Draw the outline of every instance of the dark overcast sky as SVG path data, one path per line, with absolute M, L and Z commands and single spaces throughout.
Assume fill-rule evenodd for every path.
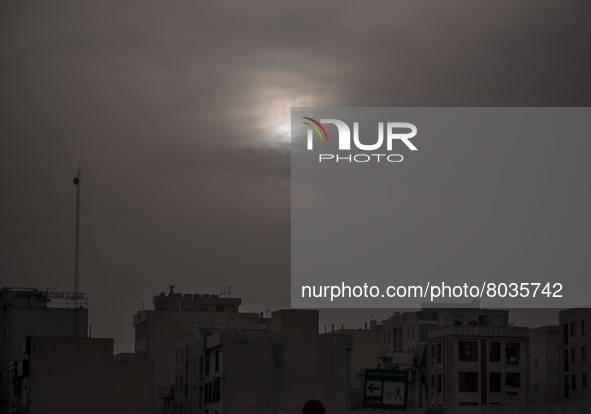
M 308 1 L 237 1 L 193 2 L 113 1 L 58 1 L 8 2 L 0 3 L 0 106 L 2 225 L 0 232 L 0 285 L 71 289 L 73 285 L 73 237 L 75 188 L 71 180 L 80 161 L 83 171 L 83 205 L 81 290 L 89 292 L 94 335 L 116 337 L 119 349 L 132 350 L 131 317 L 143 304 L 149 309 L 152 296 L 175 284 L 178 291 L 217 293 L 220 285 L 232 285 L 233 295 L 244 297 L 244 311 L 289 307 L 289 156 L 284 139 L 291 106 L 589 106 L 591 102 L 590 4 L 586 1 Z M 377 312 L 367 311 L 345 318 L 328 311 L 326 321 L 357 324 Z

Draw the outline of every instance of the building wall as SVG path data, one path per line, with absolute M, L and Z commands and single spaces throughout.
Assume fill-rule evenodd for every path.
M 560 391 L 561 400 L 591 400 L 591 390 L 589 382 L 591 379 L 591 347 L 591 333 L 589 332 L 591 320 L 591 308 L 580 308 L 561 311 L 559 315 L 560 336 L 561 352 L 559 352 L 559 357 L 561 369 L 560 382 Z
M 113 339 L 32 338 L 30 343 L 28 384 L 23 395 L 23 403 L 24 413 L 31 414 L 73 413 L 96 414 L 108 413 L 145 414 L 151 413 L 152 363 L 127 359 L 113 360 Z
M 284 350 L 279 343 L 266 336 L 262 337 L 250 335 L 246 338 L 233 338 L 225 337 L 222 346 L 210 349 L 212 353 L 220 352 L 222 361 L 222 381 L 221 400 L 218 404 L 212 403 L 210 411 L 219 413 L 246 412 L 258 413 L 265 412 L 276 412 L 278 402 L 273 398 L 283 386 L 281 377 L 282 365 Z M 215 369 L 211 369 L 212 376 L 205 378 L 204 383 L 210 382 L 221 375 Z
M 364 384 L 365 368 L 377 369 L 382 362 L 378 357 L 379 353 L 384 347 L 381 326 L 377 326 L 373 329 L 340 329 L 323 335 L 343 335 L 353 337 L 353 348 L 351 352 L 351 387 L 355 390 L 363 390 Z
M 534 403 L 556 401 L 560 400 L 560 377 L 562 374 L 560 360 L 557 356 L 562 351 L 560 330 L 558 326 L 545 326 L 529 330 L 530 340 L 530 385 L 529 400 Z
M 169 294 L 165 296 L 164 292 L 153 298 L 154 310 L 165 311 L 211 312 L 224 312 L 237 313 L 241 302 L 240 298 L 221 297 L 216 294 L 178 293 L 173 293 L 173 286 L 171 286 L 171 290 Z
M 8 316 L 8 343 L 10 344 L 9 355 L 12 360 L 24 359 L 23 346 L 23 339 L 26 337 L 83 338 L 87 337 L 88 317 L 88 309 L 82 309 L 77 310 L 71 309 L 48 308 L 10 308 Z

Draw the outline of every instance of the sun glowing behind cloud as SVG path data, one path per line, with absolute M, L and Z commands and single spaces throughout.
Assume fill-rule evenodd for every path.
M 249 119 L 250 128 L 255 128 L 256 144 L 270 146 L 281 146 L 291 143 L 291 107 L 322 106 L 330 104 L 329 99 L 320 95 L 314 84 L 306 80 L 304 75 L 290 70 L 281 70 L 256 76 L 249 92 L 249 102 L 254 103 L 250 107 L 245 109 L 241 114 Z

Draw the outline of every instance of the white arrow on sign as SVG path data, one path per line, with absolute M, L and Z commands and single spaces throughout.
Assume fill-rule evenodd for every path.
M 366 395 L 371 396 L 380 396 L 382 387 L 382 382 L 380 381 L 367 381 L 366 388 Z

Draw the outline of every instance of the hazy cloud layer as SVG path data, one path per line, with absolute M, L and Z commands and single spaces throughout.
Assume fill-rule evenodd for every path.
M 73 285 L 72 240 L 75 189 L 71 181 L 80 160 L 83 168 L 83 262 L 81 288 L 91 294 L 91 312 L 96 335 L 115 335 L 128 350 L 132 347 L 131 315 L 154 294 L 175 283 L 180 290 L 216 292 L 220 285 L 232 285 L 234 294 L 245 298 L 245 310 L 288 307 L 289 265 L 289 155 L 286 151 L 285 130 L 291 106 L 586 106 L 591 104 L 589 3 L 584 1 L 462 2 L 454 1 L 390 1 L 206 2 L 3 2 L 0 6 L 1 152 L 2 226 L 0 271 L 1 285 L 68 289 Z

